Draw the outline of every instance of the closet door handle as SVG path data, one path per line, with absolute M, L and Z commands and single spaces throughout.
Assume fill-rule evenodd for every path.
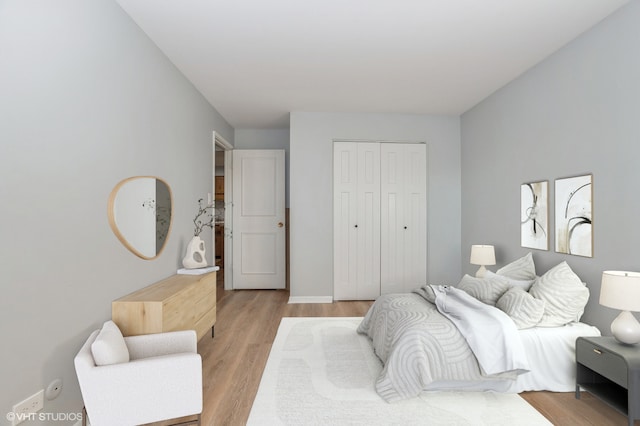
M 404 226 L 405 231 L 407 229 L 409 228 L 406 226 Z
M 358 225 L 356 223 L 355 228 L 358 228 Z

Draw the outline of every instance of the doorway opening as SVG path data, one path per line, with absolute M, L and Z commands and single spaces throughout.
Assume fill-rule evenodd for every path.
M 233 289 L 231 260 L 232 246 L 231 234 L 232 224 L 232 212 L 231 181 L 232 177 L 230 164 L 233 146 L 220 135 L 214 131 L 213 136 L 213 184 L 214 194 L 213 198 L 214 208 L 213 250 L 213 263 L 221 269 L 217 273 L 217 298 L 221 299 L 227 290 Z

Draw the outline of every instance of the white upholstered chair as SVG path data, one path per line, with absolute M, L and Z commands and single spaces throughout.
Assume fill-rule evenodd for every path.
M 102 329 L 93 332 L 74 359 L 76 372 L 85 406 L 84 425 L 87 416 L 91 426 L 107 426 L 136 425 L 188 416 L 198 415 L 195 421 L 199 425 L 202 408 L 202 362 L 197 350 L 197 338 L 194 330 L 124 337 L 114 322 L 106 321 Z

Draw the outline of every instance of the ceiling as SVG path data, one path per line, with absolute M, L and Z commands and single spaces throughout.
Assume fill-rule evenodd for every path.
M 627 0 L 156 0 L 116 0 L 178 68 L 234 128 L 287 128 L 291 111 L 341 112 L 366 112 L 459 115 L 624 5 Z

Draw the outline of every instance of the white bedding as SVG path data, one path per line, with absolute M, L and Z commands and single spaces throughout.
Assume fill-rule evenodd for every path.
M 518 331 L 529 360 L 530 372 L 520 375 L 507 391 L 512 392 L 518 392 L 534 390 L 547 390 L 559 392 L 566 392 L 575 391 L 576 368 L 575 359 L 575 343 L 578 336 L 600 336 L 600 332 L 596 327 L 578 322 L 573 322 L 564 326 L 558 327 L 537 327 Z
M 500 392 L 519 393 L 525 391 L 535 391 L 574 392 L 576 383 L 575 344 L 577 337 L 584 336 L 601 336 L 600 331 L 595 327 L 581 322 L 575 322 L 559 327 L 539 327 L 518 331 L 528 357 L 530 372 L 519 375 L 515 381 L 492 382 L 491 390 Z M 430 384 L 424 390 L 439 390 L 452 389 L 474 391 L 483 391 L 489 389 L 486 383 L 471 381 L 438 381 Z
M 597 328 L 581 323 L 571 323 L 565 326 L 514 330 L 516 334 L 510 339 L 519 339 L 527 358 L 528 372 L 519 375 L 517 379 L 484 375 L 472 350 L 459 329 L 436 308 L 434 293 L 431 286 L 424 286 L 414 293 L 382 295 L 376 300 L 358 328 L 359 333 L 368 335 L 372 340 L 374 351 L 383 363 L 384 367 L 376 383 L 376 390 L 383 399 L 392 402 L 416 396 L 422 391 L 451 389 L 477 391 L 519 392 L 528 390 L 573 391 L 575 386 L 575 342 L 578 336 L 596 336 L 600 334 Z

